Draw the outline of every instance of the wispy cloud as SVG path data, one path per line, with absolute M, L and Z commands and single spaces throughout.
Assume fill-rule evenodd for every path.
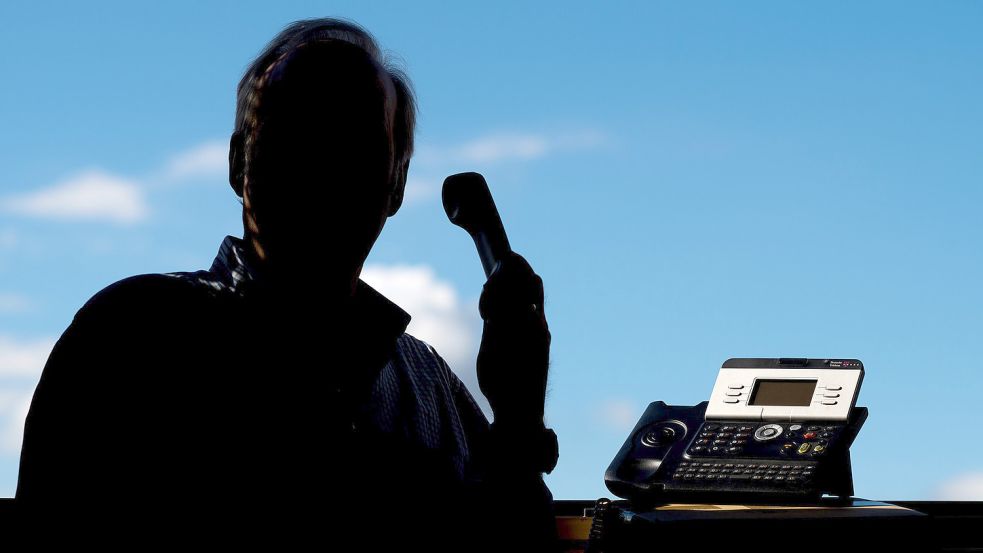
M 601 403 L 597 409 L 597 414 L 601 421 L 605 423 L 608 428 L 617 432 L 626 432 L 632 429 L 642 412 L 633 401 L 620 399 L 611 398 Z
M 0 249 L 11 249 L 18 245 L 19 237 L 15 231 L 11 229 L 0 230 Z
M 421 163 L 427 165 L 479 164 L 492 164 L 540 159 L 552 154 L 592 149 L 602 145 L 606 142 L 606 135 L 597 131 L 583 130 L 574 132 L 560 133 L 513 132 L 499 132 L 482 135 L 459 145 L 449 146 L 424 145 L 420 147 L 418 158 Z
M 171 158 L 166 164 L 164 171 L 166 178 L 173 180 L 188 180 L 200 178 L 217 178 L 227 176 L 229 147 L 226 141 L 212 140 L 201 144 L 178 154 Z
M 605 133 L 593 130 L 579 130 L 570 132 L 495 132 L 481 135 L 457 145 L 420 144 L 417 149 L 407 185 L 405 199 L 407 204 L 419 203 L 438 197 L 443 179 L 450 173 L 467 170 L 483 171 L 502 164 L 534 162 L 553 155 L 595 149 L 609 142 Z
M 96 169 L 84 171 L 58 183 L 34 192 L 8 198 L 0 202 L 0 208 L 6 211 L 23 215 L 59 220 L 80 221 L 105 221 L 123 224 L 133 224 L 144 220 L 150 214 L 143 191 L 138 182 Z
M 406 332 L 431 344 L 466 385 L 480 405 L 490 414 L 490 410 L 478 387 L 475 369 L 475 363 L 480 335 L 480 325 L 476 301 L 464 301 L 451 284 L 438 278 L 434 270 L 427 265 L 368 265 L 362 270 L 361 278 L 404 309 L 413 317 Z
M 942 483 L 936 490 L 934 499 L 942 501 L 979 501 L 983 500 L 983 471 L 964 473 L 954 477 Z
M 19 294 L 9 293 L 0 293 L 0 314 L 24 313 L 31 311 L 34 307 L 34 303 L 27 297 Z
M 9 378 L 37 378 L 40 374 L 55 343 L 55 339 L 43 338 L 31 340 L 17 340 L 10 336 L 0 335 L 0 377 Z
M 441 183 L 436 180 L 432 179 L 421 178 L 414 176 L 408 178 L 404 194 L 404 203 L 410 205 L 425 201 L 437 196 L 440 191 Z

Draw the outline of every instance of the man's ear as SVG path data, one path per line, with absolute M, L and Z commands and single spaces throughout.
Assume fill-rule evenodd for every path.
M 245 164 L 244 155 L 244 139 L 242 131 L 236 131 L 231 135 L 229 150 L 229 181 L 230 185 L 239 197 L 243 197 Z
M 396 214 L 401 206 L 403 199 L 406 185 L 409 163 L 409 158 L 400 163 L 396 172 L 394 186 L 390 196 L 390 207 L 388 215 L 390 217 Z

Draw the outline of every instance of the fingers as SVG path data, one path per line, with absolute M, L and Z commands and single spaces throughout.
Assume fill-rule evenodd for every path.
M 498 264 L 484 285 L 479 304 L 479 312 L 485 321 L 519 317 L 523 318 L 532 315 L 545 320 L 543 281 L 522 256 L 514 252 L 510 254 Z

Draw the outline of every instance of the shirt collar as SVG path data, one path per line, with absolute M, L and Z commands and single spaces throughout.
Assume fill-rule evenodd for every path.
M 404 333 L 411 319 L 407 312 L 359 278 L 356 287 L 353 303 L 356 324 L 364 325 L 386 335 L 397 337 Z M 233 294 L 245 297 L 249 292 L 250 288 L 259 278 L 257 270 L 251 266 L 243 239 L 228 235 L 222 242 L 210 270 L 217 275 Z M 316 282 L 312 280 L 307 285 L 316 286 Z

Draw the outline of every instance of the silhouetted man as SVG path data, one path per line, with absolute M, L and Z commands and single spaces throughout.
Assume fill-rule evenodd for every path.
M 486 283 L 479 305 L 485 323 L 478 361 L 479 384 L 496 415 L 491 426 L 464 386 L 432 348 L 404 332 L 411 316 L 360 280 L 361 267 L 384 224 L 400 207 L 413 145 L 415 103 L 407 78 L 387 65 L 373 39 L 360 27 L 336 19 L 297 21 L 275 38 L 249 68 L 239 84 L 235 130 L 230 147 L 230 183 L 243 202 L 244 238 L 226 237 L 210 270 L 133 276 L 106 287 L 85 304 L 54 348 L 41 376 L 26 423 L 17 498 L 33 537 L 120 539 L 137 534 L 139 545 L 194 539 L 223 543 L 293 542 L 321 550 L 355 540 L 350 549 L 405 548 L 473 550 L 510 545 L 512 550 L 545 549 L 555 543 L 551 496 L 541 478 L 556 462 L 555 435 L 543 426 L 543 413 L 550 337 L 544 314 L 542 283 L 521 256 L 507 258 Z

